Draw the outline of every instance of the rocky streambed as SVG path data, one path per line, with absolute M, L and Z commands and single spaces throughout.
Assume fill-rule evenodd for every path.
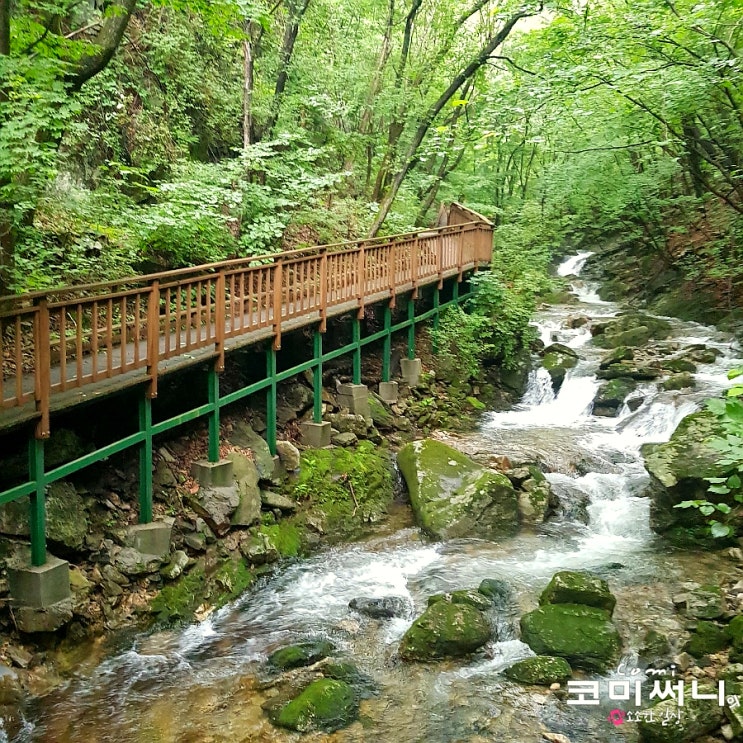
M 709 700 L 691 700 L 692 680 L 703 690 L 727 680 L 732 694 L 743 670 L 743 636 L 736 618 L 743 605 L 743 583 L 737 584 L 743 556 L 736 547 L 703 552 L 677 549 L 653 531 L 650 524 L 679 541 L 700 536 L 700 524 L 664 522 L 674 503 L 702 481 L 685 453 L 692 440 L 697 449 L 702 433 L 677 424 L 726 385 L 725 371 L 737 362 L 727 339 L 702 325 L 624 313 L 575 279 L 580 304 L 549 307 L 537 319 L 543 339 L 542 358 L 522 402 L 511 411 L 486 414 L 475 433 L 437 436 L 403 446 L 399 456 L 417 525 L 403 521 L 361 541 L 323 549 L 307 559 L 286 563 L 251 591 L 195 625 L 123 638 L 121 648 L 80 671 L 65 685 L 30 706 L 17 741 L 434 741 L 580 742 L 722 740 L 740 733 L 737 711 Z M 684 708 L 665 700 L 666 722 L 641 721 L 635 713 L 659 701 L 650 697 L 656 679 L 648 667 L 687 687 Z M 579 703 L 567 680 L 588 682 L 596 703 Z M 641 704 L 616 692 L 624 684 L 640 683 Z M 578 274 L 585 254 L 562 264 L 563 275 Z M 341 510 L 334 514 L 341 522 L 352 515 Z

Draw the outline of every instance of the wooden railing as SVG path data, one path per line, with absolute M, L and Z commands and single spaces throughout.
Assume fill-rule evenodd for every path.
M 221 368 L 227 341 L 259 332 L 273 336 L 275 347 L 279 348 L 283 329 L 318 321 L 323 329 L 328 316 L 353 309 L 362 311 L 365 304 L 433 283 L 490 262 L 492 243 L 492 225 L 472 212 L 471 221 L 390 237 L 303 249 L 277 254 L 228 261 L 123 280 L 56 289 L 2 300 L 0 316 L 0 356 L 3 362 L 0 383 L 0 411 L 34 404 L 40 417 L 36 435 L 48 436 L 50 402 L 54 395 L 140 370 L 148 376 L 155 395 L 159 363 L 211 347 Z

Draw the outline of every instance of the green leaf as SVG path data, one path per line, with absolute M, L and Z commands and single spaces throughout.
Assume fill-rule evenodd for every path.
M 732 530 L 731 527 L 716 521 L 713 521 L 710 525 L 710 529 L 711 533 L 714 538 L 723 538 L 729 536 Z
M 731 508 L 728 504 L 720 502 L 721 503 L 716 504 L 716 506 L 717 510 L 725 514 L 729 514 L 730 513 L 732 509 Z
M 727 481 L 727 485 L 732 489 L 737 489 L 741 487 L 741 478 L 736 474 L 729 477 Z
M 709 505 L 704 505 L 700 506 L 699 510 L 703 515 L 708 516 L 715 512 L 715 506 L 711 504 L 707 504 Z

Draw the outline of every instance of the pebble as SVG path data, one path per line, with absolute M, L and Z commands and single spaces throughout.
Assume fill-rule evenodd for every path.
M 727 724 L 722 726 L 721 731 L 724 738 L 729 741 L 734 739 L 734 734 L 731 725 Z
M 561 687 L 561 685 L 559 683 L 555 682 L 556 683 L 552 683 L 549 688 L 550 688 L 551 691 L 556 691 L 560 689 Z
M 550 743 L 571 743 L 570 739 L 567 736 L 560 734 L 548 732 L 541 733 L 543 738 Z

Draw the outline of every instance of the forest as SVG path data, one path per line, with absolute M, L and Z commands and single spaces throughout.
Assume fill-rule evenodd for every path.
M 738 1 L 598 0 L 569 4 L 442 0 L 280 0 L 276 2 L 147 0 L 0 0 L 0 294 L 11 294 L 313 244 L 402 232 L 432 222 L 440 200 L 461 199 L 497 224 L 495 260 L 508 287 L 538 285 L 554 252 L 617 239 L 671 266 L 687 280 L 707 282 L 721 302 L 734 303 L 738 283 L 743 219 L 743 82 L 740 54 L 743 8 Z

